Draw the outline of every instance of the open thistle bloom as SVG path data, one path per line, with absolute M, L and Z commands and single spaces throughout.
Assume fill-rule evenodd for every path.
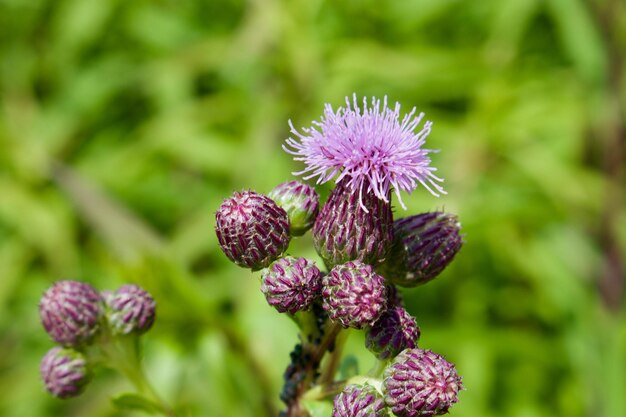
M 53 347 L 43 358 L 40 367 L 40 371 L 42 379 L 46 388 L 53 396 L 63 399 L 77 396 L 83 391 L 90 378 L 90 374 L 85 357 L 80 353 L 71 349 L 66 349 L 58 347 Z
M 424 113 L 417 115 L 415 107 L 400 119 L 400 104 L 396 103 L 392 110 L 388 107 L 386 97 L 381 101 L 373 97 L 369 106 L 365 97 L 361 109 L 354 93 L 352 103 L 346 96 L 346 108 L 340 107 L 335 112 L 330 104 L 325 105 L 324 114 L 320 121 L 314 121 L 312 127 L 302 129 L 302 133 L 298 132 L 290 121 L 291 132 L 297 139 L 289 138 L 283 148 L 287 152 L 294 155 L 294 160 L 304 162 L 306 166 L 304 170 L 294 173 L 306 179 L 317 178 L 317 184 L 325 183 L 336 176 L 337 183 L 344 178 L 348 178 L 348 185 L 352 192 L 358 194 L 360 202 L 364 193 L 372 193 L 381 200 L 389 202 L 390 190 L 394 190 L 402 207 L 406 209 L 399 191 L 411 192 L 420 184 L 436 196 L 446 193 L 440 184 L 443 180 L 435 175 L 436 168 L 430 166 L 431 161 L 429 155 L 433 150 L 421 148 L 431 130 L 432 122 L 427 121 L 419 132 L 414 132 L 423 119 Z
M 79 281 L 63 280 L 57 282 L 43 294 L 39 304 L 39 309 L 42 325 L 53 340 L 62 345 L 74 347 L 90 343 L 100 330 L 104 314 L 103 301 L 100 295 L 91 285 Z
M 383 417 L 388 415 L 382 395 L 371 385 L 347 385 L 341 393 L 335 397 L 333 407 L 332 417 Z
M 113 293 L 104 296 L 107 307 L 108 322 L 111 329 L 114 334 L 123 335 L 134 334 L 139 335 L 144 333 L 151 328 L 155 320 L 156 302 L 149 293 L 139 286 L 132 284 L 128 284 L 121 287 Z
M 403 350 L 384 371 L 383 390 L 386 404 L 390 407 L 394 414 L 399 417 L 428 417 L 445 414 L 453 404 L 458 401 L 458 393 L 462 388 L 461 378 L 457 373 L 454 365 L 432 351 L 415 348 Z

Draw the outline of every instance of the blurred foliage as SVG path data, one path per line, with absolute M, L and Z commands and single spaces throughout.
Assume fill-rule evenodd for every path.
M 214 212 L 223 198 L 244 187 L 266 192 L 299 168 L 279 147 L 288 134 L 287 119 L 302 127 L 320 116 L 324 102 L 341 105 L 346 94 L 388 96 L 408 110 L 414 105 L 435 122 L 428 146 L 442 150 L 433 158 L 449 194 L 437 200 L 420 189 L 406 199 L 409 211 L 395 210 L 401 216 L 442 207 L 460 215 L 467 243 L 453 264 L 435 282 L 404 294 L 422 329 L 421 346 L 438 351 L 457 364 L 467 389 L 451 415 L 531 417 L 564 416 L 623 417 L 626 413 L 626 326 L 622 307 L 626 237 L 624 198 L 624 52 L 626 48 L 626 10 L 621 0 L 412 0 L 208 0 L 0 0 L 0 393 L 0 415 L 8 417 L 47 416 L 119 416 L 108 399 L 129 387 L 118 375 L 102 372 L 82 397 L 64 402 L 46 395 L 37 375 L 40 358 L 52 344 L 38 323 L 38 297 L 55 279 L 82 279 L 102 289 L 136 281 L 154 294 L 160 306 L 157 326 L 144 338 L 146 367 L 157 388 L 181 410 L 181 416 L 260 416 L 277 407 L 281 376 L 297 334 L 292 323 L 268 307 L 258 289 L 258 277 L 229 263 L 219 250 L 213 229 Z M 374 362 L 356 333 L 348 342 L 363 371 Z M 309 237 L 292 241 L 290 252 L 315 257 Z

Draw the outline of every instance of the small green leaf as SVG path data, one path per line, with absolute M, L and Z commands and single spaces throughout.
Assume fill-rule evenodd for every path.
M 328 417 L 332 415 L 332 411 L 333 405 L 331 401 L 306 400 L 304 400 L 303 403 L 306 409 L 312 417 Z
M 163 412 L 162 407 L 149 399 L 139 394 L 133 393 L 124 393 L 112 398 L 112 402 L 117 409 L 125 411 L 143 411 L 152 414 L 158 414 Z

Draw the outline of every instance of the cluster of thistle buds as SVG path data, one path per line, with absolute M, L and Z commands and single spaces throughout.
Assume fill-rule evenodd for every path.
M 82 393 L 90 381 L 95 365 L 116 366 L 115 360 L 124 360 L 127 367 L 129 357 L 120 358 L 120 352 L 133 356 L 134 352 L 124 352 L 119 346 L 133 346 L 133 342 L 152 327 L 155 319 L 156 303 L 149 293 L 137 285 L 127 284 L 114 291 L 98 291 L 87 283 L 69 280 L 63 280 L 57 282 L 44 293 L 39 304 L 39 311 L 43 327 L 57 345 L 48 351 L 43 358 L 40 367 L 41 377 L 48 392 L 58 398 L 64 399 L 74 397 Z
M 270 306 L 294 319 L 301 329 L 300 342 L 292 353 L 281 398 L 287 404 L 283 416 L 307 416 L 301 402 L 318 388 L 320 392 L 334 392 L 323 388 L 342 386 L 344 390 L 335 392 L 333 417 L 386 416 L 390 411 L 401 417 L 444 415 L 455 402 L 463 384 L 454 366 L 440 355 L 417 346 L 421 331 L 415 318 L 406 310 L 398 287 L 417 287 L 437 277 L 453 259 L 461 247 L 460 223 L 454 214 L 436 211 L 394 219 L 391 201 L 393 191 L 404 209 L 399 191 L 409 192 L 421 185 L 435 195 L 445 193 L 427 155 L 433 151 L 422 147 L 431 129 L 431 122 L 426 122 L 421 132 L 414 131 L 424 116 L 411 111 L 401 119 L 399 103 L 393 109 L 373 98 L 369 104 L 364 98 L 362 108 L 355 97 L 336 111 L 327 104 L 322 119 L 299 132 L 290 124 L 294 138 L 289 138 L 282 148 L 307 166 L 298 174 L 307 179 L 318 177 L 318 185 L 335 178 L 335 186 L 320 210 L 318 193 L 312 186 L 300 181 L 283 182 L 265 195 L 250 190 L 237 192 L 223 202 L 216 212 L 216 232 L 221 249 L 231 261 L 242 267 L 261 272 L 261 290 Z M 379 361 L 376 372 L 354 381 L 333 381 L 338 361 L 328 358 L 323 366 L 321 358 L 340 354 L 338 333 L 347 328 L 365 331 L 365 346 Z M 287 254 L 290 240 L 311 230 L 315 248 L 325 267 L 320 269 L 313 260 Z

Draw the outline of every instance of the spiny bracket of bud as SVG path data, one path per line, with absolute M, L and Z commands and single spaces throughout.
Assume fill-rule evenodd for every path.
M 383 277 L 375 273 L 370 265 L 367 265 L 360 261 L 352 261 L 344 264 L 335 266 L 322 280 L 322 287 L 323 307 L 327 312 L 331 320 L 337 321 L 345 328 L 350 327 L 360 329 L 372 324 L 378 319 L 387 306 L 386 289 Z
M 233 196 L 223 202 L 216 213 L 216 232 L 220 246 L 226 256 L 238 265 L 256 270 L 266 267 L 285 251 L 289 243 L 289 221 L 287 213 L 268 197 L 252 191 L 234 192 Z
M 458 393 L 462 388 L 461 378 L 457 373 L 455 367 L 441 356 L 429 350 L 416 349 L 407 349 L 400 353 L 384 371 L 383 390 L 386 404 L 390 407 L 396 416 L 401 417 L 435 416 L 447 413 L 450 407 L 458 401 Z
M 40 301 L 39 306 L 40 317 L 44 328 L 54 341 L 66 347 L 77 347 L 91 342 L 101 328 L 104 314 L 103 301 L 99 293 L 91 285 L 77 281 L 65 280 L 57 282 L 45 292 Z
M 342 392 L 334 398 L 332 417 L 384 417 L 388 416 L 383 397 L 373 386 L 367 385 L 347 385 Z
M 150 329 L 154 323 L 156 310 L 156 303 L 152 296 L 142 288 L 137 285 L 132 284 L 128 284 L 121 287 L 113 293 L 108 293 L 104 296 L 107 308 L 107 313 L 108 323 L 113 334 L 120 335 L 126 335 L 130 334 L 141 335 Z
M 385 360 L 389 358 L 393 358 L 406 348 L 416 348 L 420 335 L 420 331 L 415 319 L 402 307 L 397 306 L 388 308 L 381 316 L 368 330 L 366 334 L 366 347 L 380 360 Z
M 301 236 L 312 227 L 319 210 L 319 197 L 314 188 L 299 181 L 290 181 L 279 184 L 267 195 L 288 213 L 290 228 L 290 232 L 292 236 Z
M 82 393 L 90 379 L 91 375 L 89 371 L 86 359 L 82 354 L 72 349 L 58 347 L 54 347 L 48 351 L 42 360 L 40 367 L 40 371 L 42 379 L 46 388 L 53 396 L 63 399 L 74 397 Z
M 387 255 L 393 240 L 392 212 L 390 203 L 380 199 L 370 192 L 356 193 L 349 187 L 346 177 L 335 186 L 317 218 L 313 227 L 313 237 L 316 250 L 329 268 L 353 260 L 359 260 L 367 264 L 376 265 L 383 261 Z
M 269 304 L 273 306 L 278 311 L 282 313 L 287 312 L 293 314 L 299 311 L 308 309 L 320 292 L 321 286 L 321 273 L 314 263 L 304 258 L 296 258 L 288 256 L 279 259 L 274 262 L 266 269 L 262 272 L 262 279 L 261 290 L 264 294 Z
M 413 287 L 427 283 L 441 273 L 452 260 L 463 244 L 460 234 L 460 225 L 456 216 L 450 213 L 436 212 L 429 212 L 396 220 L 393 224 L 394 234 L 394 241 L 387 260 L 378 270 L 390 281 L 398 285 L 406 287 Z

